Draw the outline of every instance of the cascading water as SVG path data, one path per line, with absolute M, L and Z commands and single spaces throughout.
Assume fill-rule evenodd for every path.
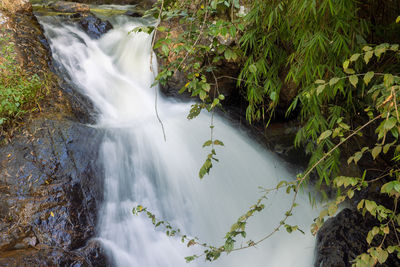
M 115 28 L 98 40 L 92 40 L 77 27 L 58 24 L 55 18 L 41 19 L 50 43 L 55 60 L 65 69 L 71 82 L 92 100 L 99 111 L 98 123 L 94 126 L 104 128 L 107 133 L 101 148 L 105 171 L 105 200 L 100 214 L 99 237 L 114 265 L 119 266 L 149 267 L 186 266 L 184 257 L 201 251 L 194 247 L 187 248 L 178 238 L 167 237 L 162 231 L 156 230 L 147 217 L 132 215 L 132 208 L 141 204 L 163 219 L 180 228 L 183 233 L 199 237 L 201 241 L 220 246 L 223 242 L 223 238 L 233 222 L 249 208 L 260 197 L 259 186 L 273 188 L 282 178 L 287 180 L 294 176 L 275 156 L 261 148 L 220 118 L 215 118 L 215 136 L 224 142 L 226 146 L 217 149 L 217 156 L 220 160 L 202 180 L 198 179 L 197 173 L 209 150 L 201 149 L 203 142 L 209 138 L 210 115 L 204 114 L 191 121 L 185 119 L 191 104 L 179 103 L 160 98 L 158 102 L 158 108 L 165 126 L 167 141 L 165 141 L 154 111 L 155 90 L 151 86 L 154 76 L 150 69 L 151 37 L 144 33 L 127 33 L 140 24 L 139 20 L 133 21 L 121 17 L 113 23 Z M 301 205 L 295 209 L 297 216 L 290 218 L 289 223 L 299 225 L 306 231 L 305 235 L 298 232 L 290 234 L 278 233 L 256 247 L 232 253 L 229 257 L 224 256 L 212 263 L 197 260 L 188 265 L 192 266 L 259 267 L 312 266 L 314 247 L 314 239 L 308 232 L 310 221 L 315 215 L 307 201 L 300 198 L 297 202 Z M 279 223 L 289 206 L 291 196 L 278 192 L 270 195 L 264 212 L 249 220 L 247 240 L 256 240 L 274 229 Z

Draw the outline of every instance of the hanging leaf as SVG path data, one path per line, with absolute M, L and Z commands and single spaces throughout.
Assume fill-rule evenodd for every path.
M 368 64 L 373 55 L 373 51 L 369 51 L 367 52 L 366 52 L 364 56 L 364 61 L 365 59 L 366 64 Z
M 369 46 L 365 46 L 361 49 L 364 51 L 371 51 L 372 49 L 373 48 Z
M 343 62 L 343 69 L 347 69 L 349 65 L 350 61 L 348 60 L 347 60 Z
M 217 145 L 224 146 L 224 143 L 223 142 L 219 140 L 215 140 L 214 143 L 214 145 Z
M 323 132 L 320 136 L 317 141 L 319 143 L 323 140 L 329 137 L 332 133 L 332 132 L 331 130 L 327 130 Z
M 384 77 L 384 84 L 386 87 L 390 87 L 393 84 L 394 80 L 394 76 L 391 74 L 385 74 Z
M 359 58 L 360 54 L 356 53 L 357 54 L 352 55 L 350 59 L 350 61 L 355 61 Z
M 348 74 L 354 74 L 355 73 L 354 69 L 350 68 L 346 68 L 348 69 L 344 69 L 344 72 Z
M 325 88 L 325 84 L 321 84 L 323 85 L 319 85 L 316 90 L 317 95 L 319 95 L 321 92 L 322 94 L 322 92 Z
M 205 142 L 202 147 L 205 148 L 203 147 L 209 146 L 213 143 L 211 142 L 213 141 L 209 140 Z
M 369 82 L 370 82 L 374 75 L 374 72 L 372 71 L 367 72 L 364 76 L 364 81 L 367 86 Z
M 349 76 L 349 80 L 351 84 L 355 87 L 357 86 L 358 81 L 358 77 L 355 75 L 351 75 L 353 76 Z
M 329 85 L 332 86 L 336 84 L 340 79 L 336 77 L 332 78 L 329 82 Z
M 384 129 L 388 131 L 389 130 L 393 128 L 396 124 L 397 120 L 395 119 L 397 118 L 391 117 L 387 119 L 384 124 Z
M 382 146 L 378 145 L 380 146 L 373 147 L 375 148 L 371 151 L 371 153 L 373 157 L 374 160 L 379 154 L 380 154 L 382 150 Z
M 354 156 L 354 161 L 356 165 L 357 163 L 361 158 L 363 154 L 362 152 L 356 152 Z
M 382 250 L 382 249 L 378 251 L 378 260 L 380 264 L 382 264 L 387 260 L 388 256 L 388 252 L 386 250 Z

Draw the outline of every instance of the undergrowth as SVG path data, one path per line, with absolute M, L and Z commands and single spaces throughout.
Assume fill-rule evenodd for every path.
M 42 78 L 35 74 L 32 75 L 27 73 L 20 64 L 17 63 L 15 44 L 12 42 L 10 34 L 2 32 L 0 39 L 1 48 L 0 49 L 0 133 L 4 133 L 8 129 L 12 127 L 21 119 L 23 115 L 34 111 L 39 108 L 39 102 L 47 92 L 47 81 L 46 77 Z

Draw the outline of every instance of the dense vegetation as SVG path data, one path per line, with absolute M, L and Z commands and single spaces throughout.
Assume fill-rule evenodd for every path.
M 400 6 L 399 1 L 313 0 L 273 0 L 269 1 L 257 0 L 242 1 L 236 0 L 158 1 L 155 7 L 162 20 L 175 20 L 183 30 L 178 36 L 169 34 L 169 29 L 159 26 L 158 31 L 167 33 L 155 45 L 169 62 L 159 74 L 158 81 L 162 84 L 179 72 L 184 73 L 188 81 L 180 92 L 188 91 L 200 101 L 193 106 L 188 118 L 193 119 L 204 109 L 213 112 L 225 98 L 220 92 L 219 79 L 226 78 L 235 80 L 237 89 L 247 101 L 246 117 L 249 122 L 264 121 L 267 126 L 277 108 L 287 108 L 287 113 L 297 115 L 301 127 L 294 141 L 296 145 L 303 146 L 310 157 L 309 168 L 294 181 L 280 183 L 275 189 L 284 187 L 294 195 L 292 206 L 288 208 L 280 225 L 275 229 L 270 229 L 272 234 L 284 226 L 289 233 L 299 228 L 286 224 L 286 219 L 292 215 L 297 193 L 304 182 L 314 182 L 321 192 L 335 192 L 322 212 L 312 225 L 312 232 L 316 233 L 324 221 L 324 217 L 335 215 L 338 205 L 347 199 L 357 199 L 357 209 L 365 216 L 374 216 L 377 220 L 366 238 L 370 249 L 353 260 L 354 266 L 370 266 L 385 262 L 390 254 L 397 254 L 400 259 L 400 213 L 397 208 L 400 191 L 400 178 L 398 164 L 400 157 L 400 146 L 398 140 L 400 130 L 399 101 L 400 78 L 399 51 L 398 39 Z M 205 245 L 204 255 L 208 261 L 217 259 L 221 253 L 236 250 L 234 243 L 239 236 L 246 237 L 245 230 L 247 219 L 265 208 L 261 199 L 231 227 L 225 238 L 225 244 L 219 247 Z M 200 179 L 209 172 L 215 159 L 214 145 L 223 145 L 221 141 L 213 139 L 211 122 L 211 139 L 204 143 L 205 147 L 211 146 L 211 151 L 199 173 Z M 365 192 L 368 187 L 380 187 L 380 195 L 370 199 L 358 199 L 359 191 Z M 156 225 L 165 224 L 169 234 L 177 234 L 169 224 L 157 220 L 153 214 L 140 206 L 134 212 L 145 211 Z M 232 63 L 239 67 L 235 75 L 219 72 L 223 66 Z M 341 175 L 348 165 L 357 165 L 358 172 L 350 176 Z M 394 235 L 397 242 L 390 244 L 385 241 L 389 235 Z M 196 240 L 184 238 L 189 245 L 198 244 Z M 247 247 L 254 246 L 258 242 L 249 241 Z M 189 261 L 199 256 L 187 257 Z M 267 234 L 259 242 L 271 235 Z

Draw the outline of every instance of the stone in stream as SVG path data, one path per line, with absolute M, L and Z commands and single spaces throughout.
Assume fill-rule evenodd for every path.
M 90 13 L 77 13 L 79 14 L 74 14 L 74 19 L 78 19 L 78 23 L 80 26 L 91 38 L 96 39 L 100 38 L 100 36 L 104 34 L 113 28 L 113 27 L 109 21 L 103 21 L 95 16 L 94 14 Z

